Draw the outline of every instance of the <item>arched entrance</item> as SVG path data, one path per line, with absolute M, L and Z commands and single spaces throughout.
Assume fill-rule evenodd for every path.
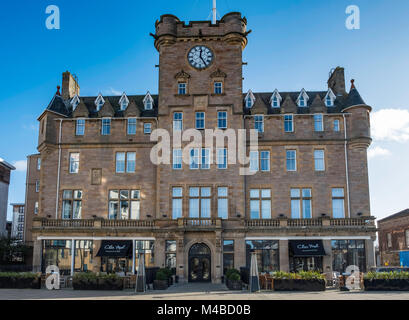
M 189 274 L 188 278 L 189 282 L 211 282 L 211 253 L 210 249 L 206 244 L 202 243 L 196 243 L 190 248 L 189 253 L 188 259 L 189 267 Z

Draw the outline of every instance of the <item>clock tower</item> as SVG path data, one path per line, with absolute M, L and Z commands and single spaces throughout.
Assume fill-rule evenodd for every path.
M 169 114 L 169 108 L 179 106 L 194 107 L 199 103 L 207 106 L 216 105 L 230 105 L 235 113 L 242 113 L 242 52 L 247 43 L 246 20 L 240 13 L 234 12 L 227 14 L 214 24 L 209 21 L 192 21 L 187 24 L 172 15 L 162 15 L 160 20 L 156 22 L 155 46 L 159 53 L 159 116 Z M 222 89 L 218 91 L 214 90 L 214 82 L 221 83 Z M 185 90 L 179 90 L 179 83 L 184 83 Z

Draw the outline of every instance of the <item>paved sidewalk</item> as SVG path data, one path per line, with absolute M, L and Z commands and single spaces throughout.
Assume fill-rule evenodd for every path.
M 24 299 L 37 300 L 51 299 L 64 300 L 158 300 L 213 300 L 409 300 L 409 292 L 366 292 L 360 291 L 342 292 L 337 290 L 331 289 L 324 292 L 282 292 L 262 291 L 258 293 L 251 294 L 247 291 L 230 291 L 222 284 L 178 284 L 171 287 L 168 290 L 158 291 L 151 290 L 143 294 L 135 294 L 134 290 L 114 291 L 76 291 L 68 289 L 49 291 L 45 289 L 38 290 L 22 289 L 0 289 L 0 300 L 5 300 L 9 299 L 16 300 Z

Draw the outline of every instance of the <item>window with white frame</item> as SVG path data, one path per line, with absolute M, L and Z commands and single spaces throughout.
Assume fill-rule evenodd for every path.
M 284 115 L 284 131 L 287 132 L 293 132 L 294 130 L 293 119 L 293 115 L 291 114 L 286 114 L 288 115 Z
M 295 171 L 297 170 L 296 157 L 296 150 L 286 150 L 286 167 L 287 171 Z
M 279 100 L 277 96 L 274 96 L 272 100 L 272 107 L 274 108 L 278 108 L 280 107 Z
M 250 171 L 251 171 L 255 172 L 259 170 L 259 155 L 258 151 L 250 151 L 250 167 L 249 165 Z
M 208 148 L 202 148 L 201 151 L 201 169 L 210 169 L 210 165 L 211 161 L 210 157 L 211 157 L 210 153 L 210 149 Z
M 316 132 L 320 132 L 324 131 L 323 116 L 322 114 L 315 114 L 314 117 L 314 129 Z
M 299 98 L 299 101 L 298 106 L 301 107 L 305 107 L 306 105 L 305 99 L 303 95 L 302 94 Z
M 192 148 L 190 151 L 190 169 L 192 170 L 199 169 L 200 159 L 200 153 L 199 155 L 200 149 L 198 148 Z
M 173 115 L 173 130 L 176 131 L 182 131 L 183 129 L 183 113 L 181 112 L 175 112 Z
M 218 217 L 222 219 L 227 219 L 228 217 L 228 188 L 226 187 L 218 187 Z
M 137 124 L 137 119 L 135 118 L 128 118 L 127 123 L 127 134 L 130 135 L 134 135 L 136 134 Z
M 270 171 L 270 151 L 260 151 L 260 167 L 261 171 L 267 172 L 265 171 Z
M 80 154 L 78 153 L 70 153 L 69 156 L 69 173 L 74 174 L 78 173 L 79 169 L 79 162 Z
M 312 218 L 312 198 L 311 189 L 307 188 L 303 189 L 295 189 L 291 189 L 290 196 L 291 194 L 291 219 L 298 219 L 302 218 L 304 219 L 308 219 Z
M 392 235 L 391 233 L 387 233 L 387 244 L 388 248 L 391 248 L 392 246 Z
M 333 129 L 335 132 L 339 132 L 340 130 L 340 121 L 337 119 L 336 118 L 333 122 Z
M 326 106 L 329 107 L 333 106 L 333 101 L 330 95 L 328 94 L 326 98 Z
M 199 129 L 200 130 L 205 128 L 205 113 L 203 112 L 196 112 L 195 117 L 196 130 L 197 129 Z
M 183 214 L 182 208 L 183 202 L 183 189 L 180 187 L 173 187 L 172 190 L 172 218 L 175 219 L 181 218 Z
M 211 218 L 211 187 L 189 187 L 189 218 Z
M 109 190 L 108 201 L 108 209 L 109 207 L 108 218 L 110 220 L 136 220 L 140 219 L 140 190 Z
M 123 99 L 121 103 L 121 111 L 123 111 L 127 108 L 128 104 L 129 103 L 125 100 L 127 99 Z
M 153 103 L 150 97 L 147 97 L 145 101 L 144 107 L 145 105 L 145 110 L 152 110 L 153 106 Z
M 37 158 L 37 170 L 41 170 L 41 158 Z
M 250 189 L 250 219 L 271 219 L 271 189 Z
M 62 219 L 81 219 L 82 205 L 82 191 L 80 190 L 63 190 L 62 203 Z
M 129 173 L 133 173 L 135 172 L 136 162 L 136 153 L 134 152 L 117 152 L 116 155 L 116 173 L 123 173 L 127 172 Z
M 34 214 L 36 214 L 37 215 L 39 211 L 39 203 L 37 200 L 35 203 L 34 210 Z
M 217 148 L 217 165 L 218 169 L 227 169 L 227 148 Z
M 151 134 L 152 128 L 152 124 L 150 123 L 144 123 L 144 134 Z
M 344 201 L 345 203 L 344 194 L 344 189 L 342 188 L 333 188 L 332 191 L 332 212 L 333 218 L 345 218 L 345 214 Z
M 255 115 L 254 118 L 254 123 L 255 131 L 256 129 L 259 133 L 263 133 L 264 131 L 264 119 L 263 115 Z
M 76 134 L 77 136 L 81 136 L 84 135 L 85 131 L 85 119 L 77 119 L 76 122 Z
M 314 155 L 315 171 L 325 171 L 325 151 L 320 149 L 318 150 L 314 150 Z
M 187 83 L 185 82 L 179 82 L 178 85 L 178 94 L 181 95 L 186 95 L 187 93 Z
M 178 170 L 182 169 L 182 149 L 173 149 L 173 168 L 174 170 Z
M 38 193 L 40 189 L 40 181 L 38 180 L 36 180 L 35 185 L 35 192 Z
M 218 129 L 226 129 L 227 127 L 227 112 L 225 111 L 218 111 L 217 114 L 217 125 Z
M 246 108 L 252 108 L 253 104 L 253 101 L 249 95 L 246 99 L 245 104 L 246 104 Z
M 104 135 L 110 135 L 111 123 L 111 119 L 109 118 L 103 118 L 102 121 L 102 130 L 101 134 Z
M 222 94 L 223 92 L 223 83 L 221 82 L 214 82 L 214 94 Z

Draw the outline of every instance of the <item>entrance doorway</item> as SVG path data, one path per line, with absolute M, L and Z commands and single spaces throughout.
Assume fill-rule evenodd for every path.
M 211 282 L 211 252 L 209 248 L 206 244 L 202 243 L 197 243 L 192 246 L 189 251 L 188 262 L 189 260 L 189 276 L 188 278 L 189 282 Z

